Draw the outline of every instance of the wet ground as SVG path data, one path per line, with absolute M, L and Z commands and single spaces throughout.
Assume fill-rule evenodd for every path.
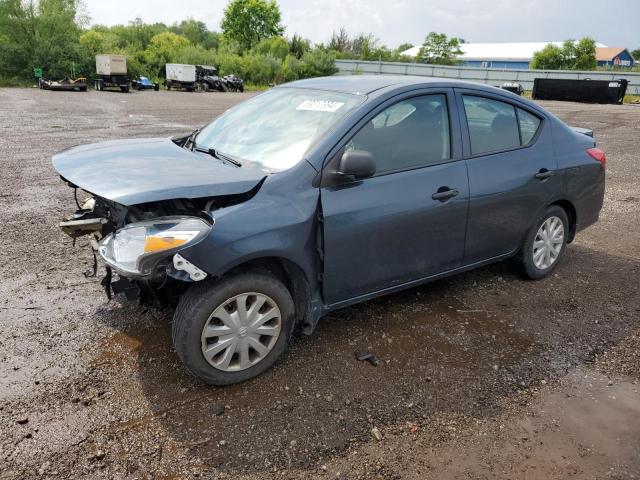
M 245 384 L 224 388 L 207 387 L 190 377 L 179 363 L 170 345 L 171 312 L 152 310 L 117 301 L 107 302 L 97 280 L 82 276 L 93 264 L 85 240 L 75 246 L 55 226 L 73 207 L 72 191 L 61 183 L 50 165 L 51 154 L 70 145 L 120 137 L 164 136 L 192 130 L 251 94 L 49 92 L 32 89 L 0 89 L 0 220 L 0 478 L 361 478 L 366 479 L 483 478 L 640 478 L 640 188 L 637 138 L 640 131 L 640 107 L 585 105 L 549 102 L 544 105 L 572 125 L 592 127 L 608 157 L 607 193 L 600 223 L 578 235 L 552 278 L 538 282 L 523 281 L 515 262 L 507 261 L 333 313 L 321 321 L 313 337 L 297 336 L 286 356 L 271 371 Z M 354 351 L 373 350 L 382 362 L 378 367 L 355 361 Z M 224 414 L 214 415 L 214 404 L 225 405 Z

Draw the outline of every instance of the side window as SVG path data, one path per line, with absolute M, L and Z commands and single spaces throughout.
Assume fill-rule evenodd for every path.
M 481 97 L 464 95 L 463 100 L 469 131 L 472 155 L 476 155 L 510 149 L 520 146 L 520 137 L 518 127 L 518 123 L 514 106 L 508 103 Z
M 522 109 L 518 108 L 517 112 L 520 130 L 522 145 L 526 145 L 529 144 L 535 135 L 540 125 L 541 121 L 538 117 Z
M 445 94 L 436 94 L 416 97 L 402 101 L 387 108 L 365 125 L 346 145 L 346 149 L 365 150 L 371 153 L 376 163 L 376 174 L 430 165 L 450 159 L 450 144 L 449 117 Z

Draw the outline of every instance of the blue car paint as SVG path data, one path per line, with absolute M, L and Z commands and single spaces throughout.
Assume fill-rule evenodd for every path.
M 154 83 L 149 80 L 150 79 L 144 76 L 140 76 L 138 79 L 138 81 L 141 85 L 147 87 L 152 88 L 154 87 Z
M 157 140 L 134 145 L 128 155 L 124 144 L 112 144 L 121 157 L 133 162 L 137 187 L 112 187 L 104 172 L 111 170 L 121 181 L 127 174 L 123 164 L 116 170 L 106 151 L 71 150 L 54 157 L 54 164 L 64 178 L 93 193 L 115 196 L 126 204 L 175 197 L 209 196 L 245 192 L 265 178 L 258 191 L 248 201 L 210 212 L 216 223 L 205 240 L 180 252 L 183 256 L 213 277 L 219 277 L 235 267 L 257 259 L 274 258 L 300 271 L 294 279 L 308 294 L 301 313 L 307 333 L 312 331 L 319 317 L 334 309 L 458 272 L 516 254 L 527 231 L 550 204 L 559 202 L 574 210 L 576 231 L 596 222 L 604 194 L 604 168 L 585 152 L 594 145 L 592 138 L 574 132 L 542 107 L 509 92 L 480 84 L 444 79 L 398 76 L 352 76 L 304 80 L 277 87 L 322 89 L 362 95 L 364 101 L 310 147 L 303 160 L 289 170 L 265 176 L 248 165 L 238 168 L 213 162 L 210 158 L 195 160 L 196 154 L 176 149 L 143 176 L 143 165 L 153 166 L 153 155 L 144 151 L 161 148 Z M 366 179 L 338 187 L 321 187 L 323 170 L 351 136 L 380 110 L 408 96 L 445 91 L 448 96 L 453 159 L 444 163 Z M 505 152 L 472 157 L 461 97 L 466 92 L 506 101 L 535 113 L 544 120 L 540 132 L 532 145 Z M 459 189 L 459 195 L 445 202 L 432 200 L 431 196 L 441 185 Z M 554 170 L 555 176 L 543 181 L 533 177 L 541 169 Z M 173 173 L 169 177 L 163 172 L 164 167 Z M 80 163 L 91 162 L 83 171 Z M 103 173 L 90 173 L 91 167 Z
M 63 178 L 93 194 L 116 202 L 126 206 L 178 198 L 194 198 L 242 193 L 249 191 L 268 174 L 255 164 L 249 164 L 242 168 L 226 165 L 206 154 L 193 152 L 180 147 L 167 138 L 150 138 L 109 141 L 74 147 L 54 155 L 53 166 Z

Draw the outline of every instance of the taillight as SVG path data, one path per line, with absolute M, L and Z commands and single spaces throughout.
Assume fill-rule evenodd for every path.
M 606 166 L 606 157 L 605 153 L 601 150 L 597 148 L 590 148 L 586 150 L 589 155 L 594 159 L 599 162 L 600 162 L 603 167 Z

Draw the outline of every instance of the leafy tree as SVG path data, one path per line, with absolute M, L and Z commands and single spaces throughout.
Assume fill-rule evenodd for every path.
M 275 0 L 231 0 L 224 12 L 221 26 L 224 35 L 237 42 L 245 50 L 249 50 L 264 38 L 279 36 L 284 33 L 284 28 L 281 23 L 281 12 Z
M 219 36 L 216 32 L 212 32 L 208 30 L 204 22 L 192 19 L 188 19 L 171 28 L 172 32 L 182 35 L 195 45 L 200 45 L 208 49 L 217 49 L 219 45 Z
M 573 52 L 574 55 L 573 60 L 572 69 L 581 70 L 591 70 L 595 69 L 597 65 L 596 56 L 596 41 L 590 38 L 586 37 L 581 39 L 574 45 Z
M 290 54 L 283 60 L 283 65 L 282 72 L 284 81 L 290 81 L 297 80 L 303 77 L 304 73 L 304 62 L 294 54 Z
M 563 68 L 564 63 L 563 49 L 553 44 L 547 44 L 543 49 L 534 53 L 530 64 L 530 68 L 535 69 L 539 69 L 558 70 Z
M 640 61 L 640 48 L 639 48 L 630 52 L 632 56 L 636 61 Z
M 415 46 L 411 43 L 403 43 L 396 48 L 396 52 L 401 53 L 414 47 Z
M 262 55 L 269 55 L 275 58 L 282 60 L 288 55 L 290 47 L 286 39 L 282 37 L 272 37 L 261 40 L 253 49 L 255 53 Z
M 350 52 L 357 57 L 364 59 L 370 59 L 372 56 L 372 52 L 378 49 L 379 41 L 372 33 L 367 34 L 361 33 L 352 39 L 350 43 Z
M 595 46 L 595 42 L 592 38 L 585 37 L 579 41 L 569 40 L 565 41 L 561 48 L 554 44 L 548 44 L 541 50 L 534 53 L 530 66 L 530 68 L 535 69 L 560 70 L 564 69 L 591 70 L 596 68 Z
M 179 54 L 180 50 L 190 45 L 190 42 L 184 37 L 170 31 L 166 31 L 152 37 L 149 47 L 145 52 L 146 62 L 149 66 L 150 71 L 155 75 L 164 76 L 164 72 L 166 63 L 182 63 Z
M 338 70 L 335 64 L 335 58 L 334 54 L 318 49 L 304 54 L 302 60 L 304 64 L 303 73 L 303 77 L 308 77 L 327 76 L 335 74 Z
M 78 39 L 80 27 L 76 22 L 79 0 L 26 0 L 0 0 L 0 65 L 2 65 L 2 75 L 26 78 L 32 78 L 32 69 L 37 66 L 42 67 L 46 76 L 59 77 L 71 75 L 77 68 L 80 59 Z
M 448 38 L 446 34 L 442 33 L 430 32 L 425 39 L 419 52 L 418 57 L 422 59 L 425 63 L 444 65 L 454 65 L 458 63 L 457 57 L 463 53 L 459 46 L 466 42 L 462 39 L 455 37 Z
M 334 31 L 328 45 L 328 49 L 341 53 L 350 50 L 351 42 L 349 35 L 347 31 L 343 26 L 337 33 Z
M 311 50 L 311 43 L 309 40 L 305 39 L 297 34 L 294 34 L 290 41 L 289 46 L 290 53 L 294 55 L 298 59 L 302 58 L 305 53 Z

